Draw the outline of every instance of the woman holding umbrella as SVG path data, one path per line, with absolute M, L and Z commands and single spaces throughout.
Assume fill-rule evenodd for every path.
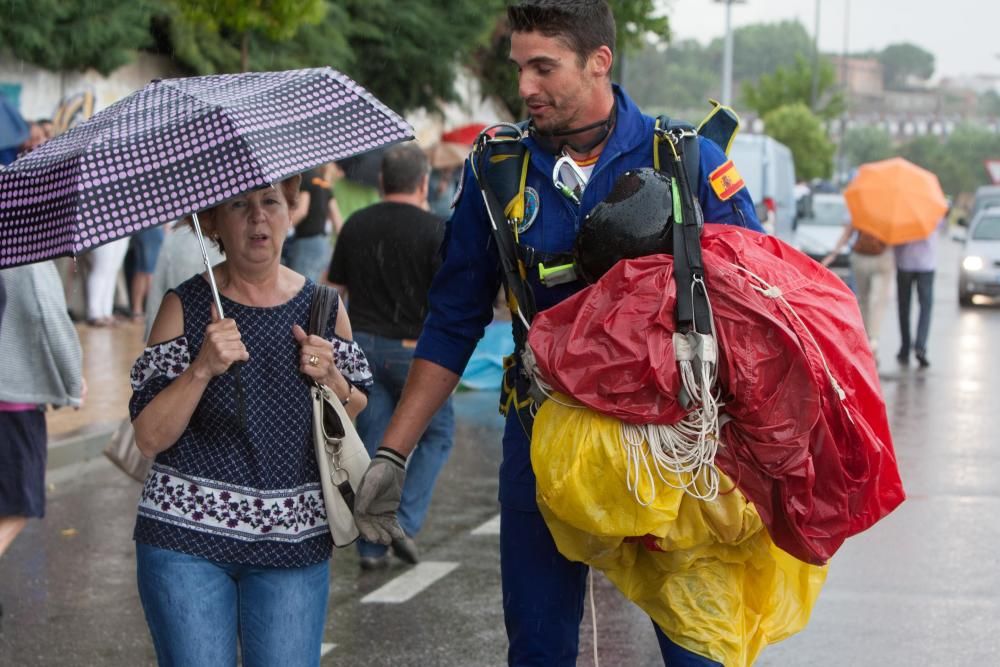
M 133 367 L 131 412 L 139 450 L 156 459 L 140 498 L 135 531 L 138 586 L 160 665 L 236 664 L 238 643 L 245 665 L 318 665 L 328 592 L 328 562 L 332 549 L 311 440 L 310 382 L 319 381 L 333 390 L 353 417 L 364 408 L 371 375 L 362 352 L 353 341 L 346 310 L 335 308 L 323 338 L 304 333 L 316 284 L 280 264 L 282 245 L 291 226 L 289 211 L 299 193 L 299 175 L 275 185 L 240 195 L 198 214 L 204 233 L 225 253 L 226 260 L 213 269 L 227 318 L 219 319 L 207 273 L 189 279 L 164 298 L 150 333 L 148 346 Z M 245 425 L 238 417 L 233 366 L 238 364 L 245 395 Z

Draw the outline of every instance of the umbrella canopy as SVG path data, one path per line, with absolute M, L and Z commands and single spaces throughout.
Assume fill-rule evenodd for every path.
M 928 238 L 946 212 L 948 205 L 936 175 L 902 158 L 893 158 L 862 165 L 853 181 L 845 190 L 844 194 L 851 216 L 852 224 L 856 229 L 867 232 L 891 245 Z
M 316 166 L 413 137 L 410 125 L 348 77 L 327 67 L 281 72 L 207 76 L 155 81 L 0 170 L 0 268 L 71 255 L 212 206 L 244 192 L 256 189 Z

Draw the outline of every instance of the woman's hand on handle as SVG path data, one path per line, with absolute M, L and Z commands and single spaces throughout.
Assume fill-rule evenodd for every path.
M 209 379 L 226 373 L 232 364 L 239 361 L 247 361 L 250 357 L 243 342 L 235 320 L 228 318 L 220 319 L 214 303 L 211 307 L 212 321 L 205 330 L 204 341 L 198 356 L 192 365 L 194 373 L 203 379 Z

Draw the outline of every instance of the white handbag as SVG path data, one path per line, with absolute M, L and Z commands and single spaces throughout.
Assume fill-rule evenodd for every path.
M 313 440 L 329 528 L 336 548 L 348 546 L 360 536 L 353 515 L 355 493 L 370 462 L 370 457 L 344 407 L 336 395 L 325 385 L 313 383 L 311 394 L 313 406 Z M 328 320 L 339 297 L 335 289 L 317 284 L 310 310 L 309 333 L 324 336 Z
M 313 404 L 313 430 L 316 455 L 329 527 L 335 547 L 348 546 L 360 536 L 353 515 L 353 508 L 355 492 L 370 463 L 370 457 L 340 401 L 327 386 L 317 384 L 311 389 Z
M 140 483 L 144 483 L 153 462 L 152 459 L 145 458 L 136 446 L 134 432 L 130 418 L 125 418 L 120 423 L 103 450 L 103 454 L 113 463 L 128 475 Z

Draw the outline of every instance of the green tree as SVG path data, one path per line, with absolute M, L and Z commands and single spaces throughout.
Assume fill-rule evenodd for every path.
M 454 83 L 459 65 L 469 61 L 473 52 L 488 39 L 503 5 L 503 0 L 440 0 L 436 2 L 400 3 L 396 0 L 341 0 L 349 18 L 346 28 L 349 43 L 354 55 L 354 65 L 350 74 L 396 111 L 423 107 L 435 109 L 440 101 L 456 99 Z
M 909 76 L 921 80 L 927 80 L 933 75 L 935 67 L 935 60 L 934 55 L 918 46 L 910 43 L 891 44 L 880 52 L 877 57 L 883 68 L 886 87 L 895 90 L 905 89 Z
M 851 129 L 847 131 L 843 139 L 842 148 L 850 165 L 855 166 L 866 163 L 886 159 L 892 156 L 896 153 L 892 144 L 891 138 L 887 132 L 881 128 L 869 126 Z
M 795 161 L 796 179 L 801 181 L 829 177 L 832 171 L 835 147 L 826 134 L 820 119 L 801 101 L 770 110 L 763 118 L 767 134 L 790 148 Z
M 647 44 L 668 43 L 671 37 L 670 23 L 666 16 L 660 16 L 653 0 L 609 0 L 616 20 L 616 54 L 613 77 L 616 81 L 623 81 L 627 71 L 625 64 L 628 56 L 643 49 Z
M 808 106 L 812 96 L 813 82 L 813 64 L 799 54 L 791 67 L 779 66 L 772 74 L 761 76 L 756 84 L 744 83 L 741 95 L 746 105 L 762 117 L 771 111 L 780 107 L 800 103 Z M 820 58 L 819 65 L 816 108 L 815 113 L 824 119 L 832 119 L 841 114 L 845 108 L 843 96 L 837 88 L 836 74 L 832 64 L 825 58 Z
M 755 81 L 762 76 L 771 74 L 781 67 L 794 67 L 798 58 L 804 58 L 811 62 L 813 51 L 812 38 L 804 26 L 798 21 L 783 21 L 774 23 L 766 23 L 744 26 L 733 31 L 733 49 L 734 53 L 733 76 L 735 82 Z M 721 72 L 723 52 L 723 38 L 716 38 L 709 43 L 704 56 L 713 71 Z
M 200 28 L 210 35 L 233 36 L 239 44 L 240 70 L 247 71 L 249 67 L 250 45 L 253 35 L 259 34 L 274 42 L 279 42 L 293 38 L 303 25 L 318 24 L 324 17 L 328 8 L 326 0 L 175 0 L 182 16 L 192 25 Z
M 979 112 L 984 115 L 993 117 L 1000 116 L 1000 96 L 996 91 L 990 90 L 983 93 L 978 96 L 977 104 Z
M 718 72 L 711 70 L 702 56 L 704 49 L 696 40 L 683 40 L 666 47 L 659 45 L 651 45 L 629 58 L 624 84 L 631 97 L 648 113 L 667 113 L 672 115 L 704 109 L 708 98 L 716 96 L 719 86 Z
M 171 0 L 176 3 L 197 3 L 202 13 L 181 10 L 181 4 L 167 5 L 154 24 L 158 50 L 193 72 L 201 74 L 232 71 L 237 69 L 274 70 L 328 65 L 347 73 L 392 108 L 401 112 L 420 107 L 435 108 L 441 100 L 455 99 L 454 82 L 458 65 L 469 60 L 469 53 L 487 40 L 488 32 L 501 8 L 502 0 L 443 0 L 433 3 L 400 3 L 387 0 L 309 0 L 325 13 L 317 23 L 303 23 L 296 5 L 288 0 L 274 0 L 264 4 L 268 14 L 258 16 L 254 23 L 222 23 L 213 0 Z M 259 8 L 260 0 L 225 0 L 246 7 Z M 284 21 L 282 12 L 290 7 L 296 21 Z M 242 49 L 247 59 L 241 64 L 241 46 L 249 42 L 253 47 Z
M 0 26 L 0 51 L 6 51 L 15 58 L 51 70 L 84 70 L 91 67 L 103 74 L 107 74 L 130 61 L 137 50 L 150 43 L 150 23 L 154 8 L 153 2 L 146 0 L 6 0 L 2 4 Z
M 985 159 L 997 159 L 1000 155 L 1000 136 L 985 128 L 968 124 L 959 125 L 945 140 L 932 136 L 916 137 L 901 147 L 902 156 L 937 174 L 944 190 L 954 195 L 964 192 L 972 192 L 980 185 L 989 183 L 989 179 L 983 165 Z

